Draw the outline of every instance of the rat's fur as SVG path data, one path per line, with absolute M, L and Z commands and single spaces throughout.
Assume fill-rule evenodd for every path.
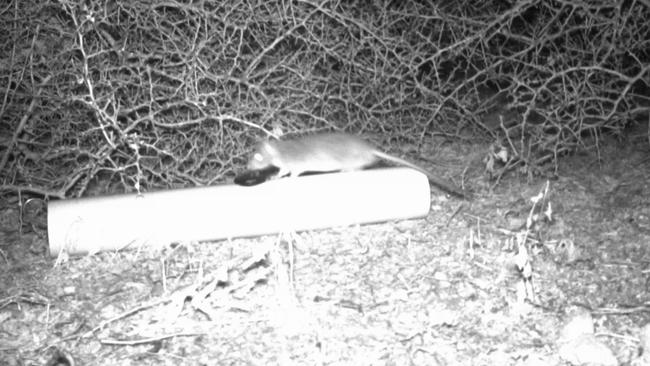
M 403 159 L 380 151 L 362 139 L 352 135 L 341 133 L 323 133 L 286 140 L 265 141 L 259 145 L 248 164 L 248 169 L 257 170 L 274 166 L 279 168 L 279 176 L 289 175 L 294 177 L 306 172 L 319 172 L 350 171 L 359 170 L 372 165 L 381 159 L 393 162 L 419 171 L 426 175 L 431 183 L 449 193 L 465 198 L 465 193 L 452 185 L 434 176 L 426 170 Z

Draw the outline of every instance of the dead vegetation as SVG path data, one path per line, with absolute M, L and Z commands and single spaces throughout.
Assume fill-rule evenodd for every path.
M 595 318 L 588 340 L 599 339 L 622 363 L 638 359 L 639 327 L 648 322 L 647 243 L 650 236 L 648 129 L 618 151 L 607 150 L 612 138 L 629 139 L 626 129 L 648 124 L 650 79 L 650 4 L 646 1 L 496 1 L 485 2 L 371 1 L 75 2 L 63 0 L 53 2 L 13 1 L 0 10 L 2 101 L 0 105 L 0 285 L 0 363 L 29 365 L 73 359 L 79 364 L 336 364 L 509 365 L 562 364 L 556 342 L 568 304 L 583 306 Z M 45 259 L 44 211 L 34 200 L 205 185 L 228 181 L 241 170 L 254 140 L 280 133 L 306 133 L 337 128 L 362 133 L 385 145 L 415 146 L 420 155 L 456 159 L 448 171 L 457 176 L 470 164 L 470 185 L 478 193 L 476 202 L 458 208 L 454 201 L 435 200 L 427 219 L 212 243 L 182 243 L 159 252 L 116 252 L 76 258 Z M 514 172 L 559 179 L 527 186 Z M 576 359 L 574 338 L 563 335 L 566 358 Z M 589 159 L 573 152 L 596 153 Z
M 0 117 L 2 132 L 0 168 L 3 192 L 25 191 L 52 197 L 71 197 L 99 191 L 130 192 L 157 188 L 202 185 L 223 181 L 234 175 L 254 140 L 278 131 L 288 133 L 340 128 L 351 131 L 382 132 L 382 143 L 389 136 L 421 144 L 436 134 L 456 140 L 486 137 L 511 151 L 502 173 L 518 166 L 531 171 L 569 152 L 597 147 L 601 133 L 620 133 L 629 122 L 647 114 L 650 72 L 648 6 L 647 2 L 542 1 L 500 2 L 449 2 L 441 6 L 425 1 L 393 2 L 198 2 L 12 2 L 1 11 L 4 85 Z

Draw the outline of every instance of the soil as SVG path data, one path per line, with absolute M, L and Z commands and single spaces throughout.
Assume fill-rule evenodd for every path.
M 447 145 L 436 154 L 460 160 L 448 164 L 462 172 L 464 161 L 472 162 L 467 183 L 476 194 L 471 203 L 452 199 L 433 189 L 431 210 L 427 218 L 216 242 L 178 243 L 162 250 L 107 252 L 77 257 L 49 257 L 45 207 L 35 202 L 18 206 L 18 199 L 0 202 L 0 365 L 124 365 L 564 365 L 558 354 L 557 341 L 568 307 L 579 305 L 592 314 L 597 339 L 611 349 L 620 363 L 629 363 L 639 355 L 639 331 L 650 319 L 650 149 L 646 130 L 633 130 L 621 138 L 605 138 L 595 151 L 563 157 L 557 171 L 547 166 L 550 174 L 524 177 L 513 173 L 503 177 L 495 188 L 482 174 L 482 155 L 488 146 Z

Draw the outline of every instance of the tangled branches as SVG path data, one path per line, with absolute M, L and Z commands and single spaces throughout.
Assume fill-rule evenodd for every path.
M 252 140 L 279 130 L 290 132 L 337 128 L 384 131 L 405 136 L 425 136 L 433 132 L 457 139 L 486 135 L 506 140 L 525 162 L 559 154 L 583 146 L 584 137 L 622 129 L 628 122 L 649 111 L 640 101 L 650 87 L 648 3 L 641 1 L 618 2 L 600 1 L 492 1 L 478 7 L 470 1 L 452 2 L 443 6 L 425 0 L 401 2 L 306 0 L 283 1 L 191 2 L 173 0 L 162 2 L 112 2 L 59 0 L 55 2 L 13 1 L 0 15 L 6 30 L 0 38 L 3 50 L 1 78 L 5 86 L 0 113 L 0 192 L 27 191 L 45 196 L 64 197 L 84 195 L 87 190 L 128 191 L 215 183 L 231 177 L 242 163 Z M 96 188 L 103 181 L 112 186 Z

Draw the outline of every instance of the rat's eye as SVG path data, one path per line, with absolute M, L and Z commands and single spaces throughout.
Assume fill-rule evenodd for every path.
M 256 161 L 262 161 L 263 159 L 262 155 L 259 153 L 255 153 L 253 157 Z

